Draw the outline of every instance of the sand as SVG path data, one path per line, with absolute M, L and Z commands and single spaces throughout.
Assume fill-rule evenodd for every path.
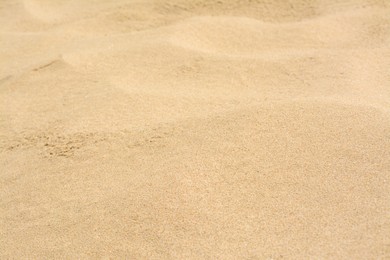
M 390 259 L 390 2 L 386 0 L 216 0 L 122 0 L 114 1 L 92 0 L 0 0 L 0 259 L 87 259 L 91 258 L 138 259 Z

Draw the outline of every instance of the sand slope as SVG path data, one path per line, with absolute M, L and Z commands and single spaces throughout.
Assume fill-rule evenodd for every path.
M 145 0 L 100 1 L 0 0 L 0 258 L 104 258 L 151 259 L 385 259 L 390 257 L 390 5 L 386 0 L 269 1 Z

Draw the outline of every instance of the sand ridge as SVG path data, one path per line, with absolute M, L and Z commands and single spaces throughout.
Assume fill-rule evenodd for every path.
M 385 259 L 390 257 L 390 73 L 390 4 L 384 0 L 272 0 L 168 1 L 158 0 L 80 1 L 40 0 L 0 1 L 0 258 L 119 258 L 142 259 L 295 259 L 309 258 L 330 259 Z

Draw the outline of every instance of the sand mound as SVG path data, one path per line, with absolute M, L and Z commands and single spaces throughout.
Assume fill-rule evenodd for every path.
M 284 24 L 270 24 L 247 18 L 217 17 L 206 17 L 194 18 L 173 30 L 172 42 L 188 48 L 211 52 L 220 53 L 228 55 L 243 55 L 250 56 L 263 52 L 273 50 L 278 50 L 322 48 L 355 48 L 388 44 L 390 37 L 387 31 L 378 38 L 373 35 L 386 26 L 390 25 L 389 17 L 375 15 L 375 17 L 370 13 L 365 17 L 364 13 L 359 15 L 335 17 L 331 16 L 323 19 L 307 22 Z M 362 16 L 368 19 L 362 19 Z
M 312 0 L 295 1 L 275 0 L 271 1 L 267 0 L 244 0 L 240 1 L 222 0 L 217 1 L 199 0 L 190 1 L 182 0 L 168 1 L 170 2 L 161 1 L 157 1 L 157 6 L 162 10 L 169 13 L 173 13 L 187 12 L 199 14 L 217 15 L 226 14 L 237 16 L 242 14 L 269 22 L 280 23 L 298 21 L 319 17 L 329 14 L 342 13 L 353 11 L 366 8 L 385 8 L 390 6 L 388 1 L 384 0 L 345 0 L 341 1 L 335 0 L 326 0 L 322 1 Z
M 39 258 L 222 259 L 342 258 L 353 259 L 385 259 L 390 257 L 390 101 L 390 5 L 386 0 L 305 0 L 301 1 L 199 0 L 188 1 L 126 0 L 114 1 L 2 0 L 0 7 L 0 258 Z

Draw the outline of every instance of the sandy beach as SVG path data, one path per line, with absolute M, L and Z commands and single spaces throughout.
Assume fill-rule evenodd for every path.
M 390 259 L 390 0 L 116 0 L 0 0 L 0 259 Z

